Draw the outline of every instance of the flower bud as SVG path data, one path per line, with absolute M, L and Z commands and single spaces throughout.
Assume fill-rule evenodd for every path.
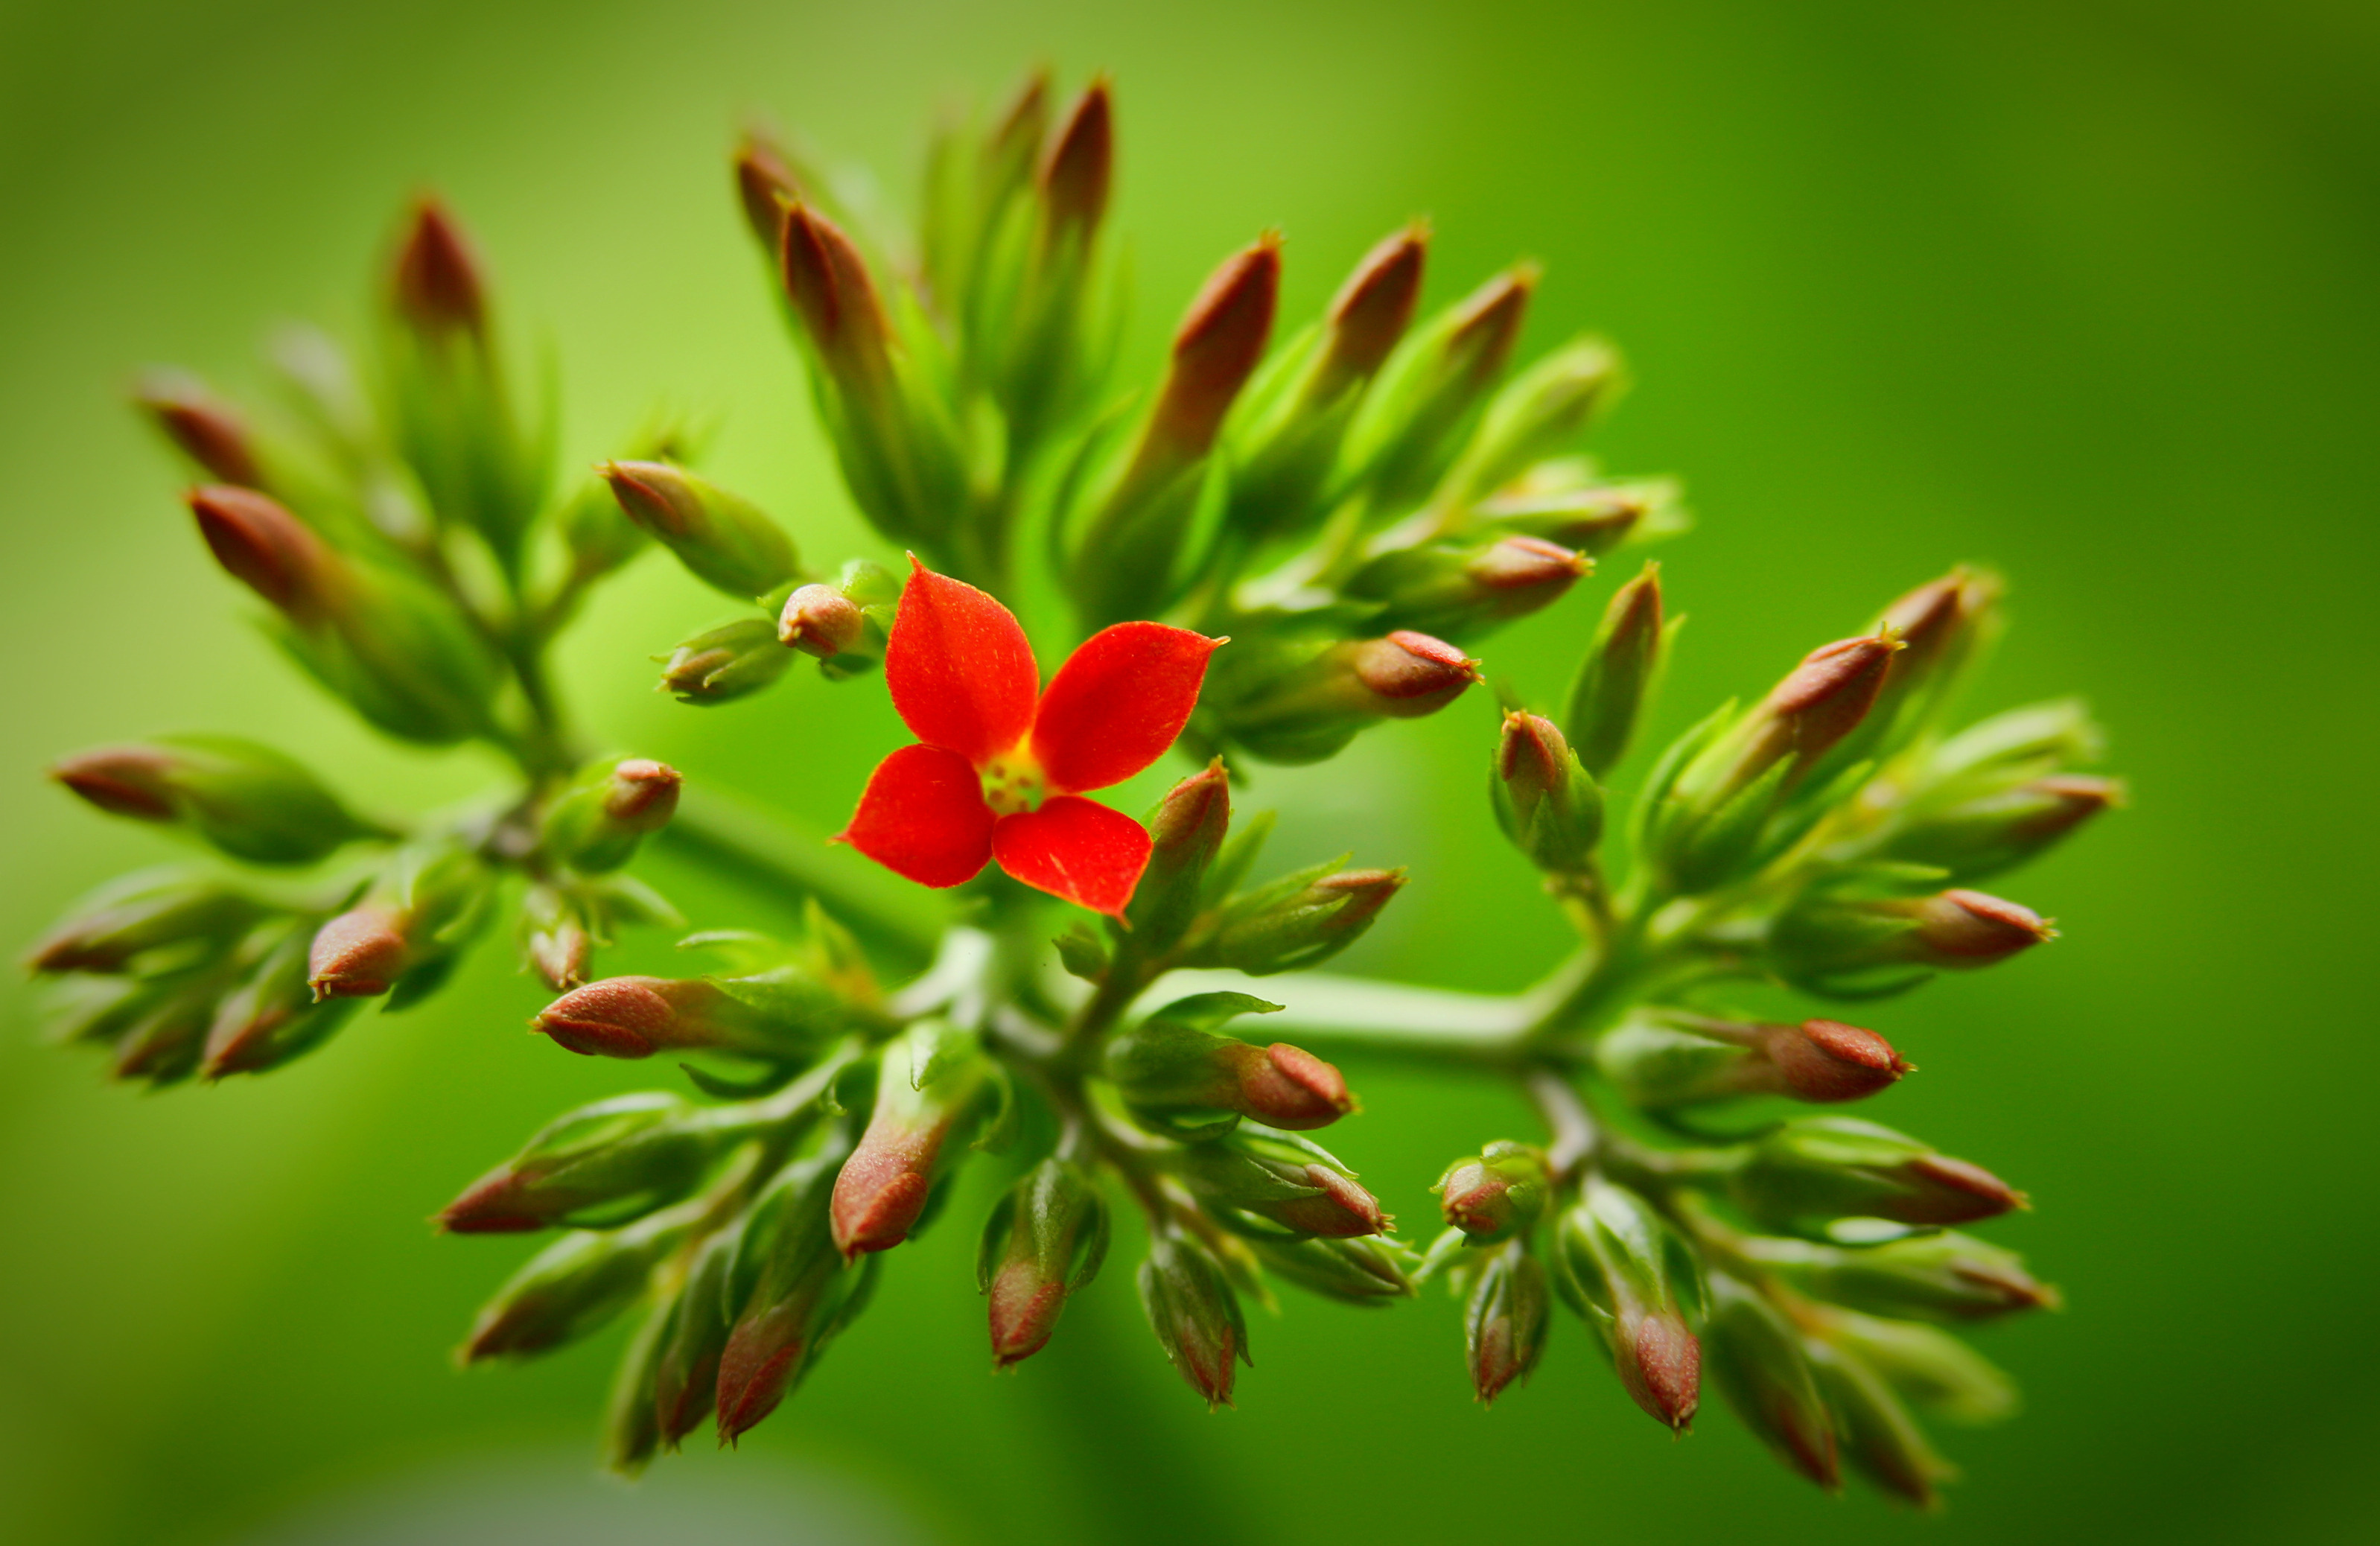
M 1253 650 L 1220 667 L 1209 695 L 1228 734 L 1265 761 L 1297 765 L 1325 760 L 1344 748 L 1356 733 L 1384 718 L 1418 718 L 1441 709 L 1479 679 L 1476 662 L 1439 639 L 1400 629 L 1382 639 L 1338 641 L 1316 649 L 1293 646 Z
M 209 484 L 191 490 L 187 498 L 204 541 L 221 566 L 301 627 L 317 627 L 341 598 L 341 565 L 321 540 L 276 500 L 249 488 Z
M 786 204 L 777 241 L 782 282 L 806 335 L 824 369 L 842 391 L 868 399 L 880 399 L 890 373 L 892 334 L 866 261 L 845 232 L 805 201 Z
M 1878 1489 L 1924 1509 L 1938 1507 L 1937 1485 L 1955 1477 L 1955 1468 L 1935 1453 L 1904 1406 L 1880 1377 L 1854 1354 L 1815 1337 L 1804 1344 L 1820 1389 L 1832 1415 L 1841 1456 Z
M 533 1019 L 532 1029 L 577 1054 L 636 1059 L 664 1050 L 709 1050 L 780 1062 L 805 1062 L 844 1029 L 848 1011 L 834 991 L 795 968 L 780 968 L 748 977 L 675 980 L 628 975 L 602 980 L 563 994 Z
M 658 1442 L 673 1450 L 715 1409 L 720 1360 L 734 1324 L 729 1299 L 733 1271 L 744 1236 L 747 1213 L 711 1235 L 697 1248 L 686 1268 L 676 1315 L 654 1363 L 648 1399 L 653 1408 Z
M 1900 643 L 1888 630 L 1825 645 L 1813 651 L 1720 741 L 1684 770 L 1676 791 L 1706 811 L 1716 812 L 1780 765 L 1789 783 L 1859 726 L 1885 683 Z
M 1661 479 L 1602 483 L 1585 471 L 1572 476 L 1572 462 L 1560 458 L 1544 463 L 1473 507 L 1470 524 L 1491 530 L 1539 537 L 1599 559 L 1633 537 L 1667 536 L 1683 530 L 1688 521 L 1676 483 Z
M 1727 1274 L 1713 1272 L 1708 1279 L 1710 1308 L 1705 1336 L 1712 1368 L 1721 1390 L 1741 1419 L 1780 1460 L 1829 1492 L 1840 1490 L 1840 1469 L 1833 1430 L 1802 1339 L 1785 1317 L 1756 1291 Z
M 1207 1400 L 1209 1409 L 1231 1403 L 1236 1361 L 1251 1364 L 1243 1313 L 1220 1264 L 1205 1246 L 1187 1236 L 1168 1231 L 1153 1235 L 1148 1254 L 1136 1273 L 1140 1296 L 1151 1326 L 1171 1362 L 1186 1382 Z
M 1279 1007 L 1242 993 L 1198 994 L 1169 1004 L 1110 1043 L 1104 1067 L 1137 1119 L 1162 1131 L 1214 1131 L 1243 1115 L 1292 1131 L 1326 1126 L 1356 1107 L 1338 1069 L 1302 1050 L 1281 1042 L 1263 1049 L 1211 1030 L 1241 1014 L 1271 1012 Z
M 738 599 L 751 599 L 776 588 L 794 577 L 799 567 L 794 546 L 782 530 L 754 505 L 682 469 L 659 461 L 614 462 L 599 468 L 624 513 L 641 529 L 669 548 L 696 578 Z
M 1689 1425 L 1698 1405 L 1701 1347 L 1684 1320 L 1680 1291 L 1694 1292 L 1694 1265 L 1690 1254 L 1649 1205 L 1633 1192 L 1597 1178 L 1587 1181 L 1578 1203 L 1563 1214 L 1556 1229 L 1557 1262 L 1572 1305 L 1604 1335 L 1623 1386 L 1644 1410 L 1676 1431 Z
M 1113 142 L 1111 90 L 1107 80 L 1099 78 L 1086 88 L 1050 145 L 1037 179 L 1051 229 L 1085 239 L 1099 225 L 1107 208 L 1112 177 Z
M 29 968 L 39 973 L 89 972 L 111 973 L 146 965 L 151 957 L 201 959 L 217 953 L 269 911 L 261 901 L 215 881 L 176 870 L 151 870 L 122 877 L 78 903 L 64 921 L 34 947 L 26 959 Z
M 2017 1253 L 1953 1230 L 1906 1236 L 1873 1246 L 1851 1247 L 1764 1237 L 1748 1242 L 1749 1252 L 1765 1266 L 1815 1297 L 1875 1314 L 1956 1323 L 2060 1305 L 2058 1292 L 2030 1276 Z
M 437 1216 L 441 1227 L 451 1233 L 509 1233 L 565 1225 L 609 1228 L 676 1201 L 693 1190 L 713 1162 L 748 1131 L 749 1115 L 735 1107 L 698 1108 L 674 1095 L 646 1091 L 602 1101 L 565 1114 L 533 1136 L 519 1153 L 473 1184 Z
M 213 482 L 253 489 L 262 486 L 263 480 L 250 430 L 236 409 L 212 396 L 195 381 L 171 372 L 156 372 L 144 377 L 134 393 L 135 403 L 153 420 L 168 439 Z
M 229 856 L 258 864 L 308 864 L 322 859 L 352 839 L 382 834 L 382 830 L 353 816 L 310 772 L 290 758 L 254 743 L 225 736 L 163 736 L 149 744 L 103 749 L 67 758 L 53 767 L 51 776 L 100 809 L 136 819 L 182 824 Z
M 1592 776 L 1602 777 L 1621 761 L 1629 748 L 1659 663 L 1664 634 L 1663 611 L 1658 564 L 1648 563 L 1641 574 L 1618 590 L 1608 606 L 1569 694 L 1565 725 L 1580 762 Z
M 756 133 L 747 133 L 739 145 L 734 164 L 734 173 L 739 202 L 751 233 L 773 262 L 777 256 L 787 207 L 805 198 L 800 181 L 784 151 Z
M 240 1073 L 261 1073 L 287 1064 L 322 1044 L 344 1024 L 358 1005 L 352 997 L 318 1003 L 309 980 L 311 931 L 300 923 L 264 943 L 239 985 L 221 1000 L 206 1030 L 199 1071 L 210 1081 Z
M 1477 430 L 1433 497 L 1432 504 L 1457 511 L 1582 433 L 1624 388 L 1626 376 L 1618 353 L 1606 340 L 1579 338 L 1542 359 L 1500 390 L 1488 404 Z
M 829 1340 L 863 1307 L 872 1284 L 874 1261 L 849 1270 L 835 1249 L 828 1221 L 829 1201 L 843 1156 L 839 1145 L 832 1144 L 818 1155 L 791 1167 L 755 1205 L 741 1257 L 757 1260 L 759 1266 L 720 1356 L 715 1407 L 721 1443 L 730 1444 L 771 1413 L 813 1364 Z
M 202 977 L 157 994 L 119 1032 L 113 1046 L 110 1077 L 119 1080 L 141 1080 L 161 1089 L 188 1077 L 198 1066 L 221 986 L 221 979 Z
M 978 1252 L 978 1284 L 988 1296 L 990 1341 L 996 1368 L 1010 1368 L 1046 1345 L 1071 1294 L 1087 1285 L 1101 1266 L 1109 1241 L 1110 1223 L 1106 1205 L 1090 1177 L 1076 1164 L 1051 1157 L 1043 1161 L 1011 1188 L 989 1219 Z
M 2044 777 L 1955 804 L 1921 805 L 1912 810 L 1881 848 L 1883 858 L 1942 870 L 1958 882 L 1981 881 L 2022 865 L 2051 848 L 2090 819 L 2123 802 L 2123 786 L 2118 780 L 2061 773 Z
M 1393 1220 L 1382 1211 L 1377 1199 L 1356 1183 L 1354 1173 L 1317 1145 L 1288 1134 L 1244 1126 L 1216 1139 L 1185 1145 L 1174 1158 L 1178 1175 L 1210 1211 L 1239 1210 L 1303 1235 L 1342 1238 L 1381 1234 L 1393 1229 Z
M 680 1309 L 675 1296 L 665 1288 L 631 1339 L 616 1369 L 604 1416 L 602 1447 L 604 1467 L 616 1475 L 630 1479 L 639 1474 L 660 1447 L 661 1434 L 652 1392 L 656 1368 Z
M 1553 603 L 1594 566 L 1585 556 L 1533 536 L 1505 536 L 1480 542 L 1436 542 L 1390 551 L 1367 562 L 1342 587 L 1347 595 L 1380 603 L 1379 617 L 1451 639 L 1467 639 Z
M 1477 661 L 1464 656 L 1449 643 L 1422 633 L 1399 628 L 1383 639 L 1365 640 L 1348 647 L 1353 675 L 1370 698 L 1373 711 L 1391 718 L 1423 717 L 1445 706 L 1480 679 Z
M 1245 1241 L 1261 1268 L 1301 1288 L 1351 1305 L 1377 1305 L 1387 1299 L 1414 1296 L 1411 1252 L 1386 1236 L 1292 1236 L 1266 1235 Z
M 654 657 L 663 664 L 660 689 L 672 693 L 680 703 L 713 707 L 771 687 L 791 664 L 792 656 L 780 646 L 769 622 L 747 617 L 694 636 L 680 643 L 668 657 Z
M 1506 714 L 1490 782 L 1491 800 L 1500 829 L 1535 866 L 1553 875 L 1577 874 L 1591 869 L 1602 829 L 1603 797 L 1551 720 L 1516 710 Z
M 859 640 L 866 620 L 861 608 L 834 588 L 817 582 L 795 589 L 780 615 L 778 635 L 780 642 L 822 661 L 843 653 Z
M 1513 1239 L 1494 1250 L 1479 1272 L 1465 1306 L 1465 1359 L 1480 1403 L 1490 1406 L 1514 1381 L 1524 1381 L 1541 1357 L 1549 1328 L 1550 1297 L 1547 1274 L 1524 1239 Z
M 1133 948 L 1146 957 L 1160 955 L 1181 940 L 1198 914 L 1204 883 L 1222 846 L 1232 816 L 1228 775 L 1219 757 L 1202 771 L 1180 781 L 1164 796 L 1145 823 L 1152 839 L 1151 854 L 1125 911 Z
M 626 864 L 644 837 L 665 827 L 676 810 L 683 780 L 674 768 L 648 759 L 628 759 L 584 769 L 577 784 L 550 806 L 542 822 L 540 846 L 547 856 L 583 873 L 606 873 Z
M 1746 1162 L 1731 1176 L 1731 1195 L 1749 1215 L 1779 1226 L 1845 1217 L 1878 1218 L 1912 1225 L 1949 1225 L 1975 1222 L 2027 1206 L 2025 1197 L 1977 1165 L 1942 1155 L 1919 1140 L 1864 1121 L 1838 1117 L 1810 1117 L 1783 1123 L 1752 1144 Z
M 1952 890 L 1920 898 L 1847 898 L 1819 895 L 1806 896 L 1787 908 L 1770 929 L 1769 949 L 1780 971 L 1790 980 L 1823 992 L 1882 968 L 1909 967 L 1940 969 L 1974 969 L 1995 964 L 2057 936 L 2049 922 L 2020 905 L 1970 890 Z
M 1956 1336 L 1931 1325 L 1873 1317 L 1830 1306 L 1813 1307 L 1821 1337 L 1843 1348 L 1877 1373 L 1900 1395 L 1922 1408 L 1955 1422 L 1974 1427 L 2001 1420 L 2015 1413 L 2020 1400 L 2014 1381 Z
M 1552 1182 L 1544 1151 L 1533 1146 L 1501 1140 L 1487 1145 L 1480 1155 L 1455 1161 L 1435 1187 L 1446 1222 L 1476 1245 L 1493 1244 L 1529 1234 L 1542 1216 L 1551 1197 Z
M 1927 790 L 1979 791 L 2001 789 L 2017 783 L 2097 761 L 2104 752 L 2104 735 L 2081 701 L 2065 700 L 2025 706 L 1983 720 L 1944 741 L 1925 761 L 1922 783 Z
M 1699 1016 L 1652 1015 L 1627 1021 L 1601 1038 L 1595 1052 L 1597 1067 L 1633 1105 L 1650 1110 L 1750 1095 L 1772 1095 L 1825 1104 L 1861 1099 L 1885 1089 L 1912 1069 L 1881 1037 L 1866 1029 L 1816 1018 L 1798 1025 L 1739 1023 Z
M 314 936 L 310 952 L 308 980 L 316 1000 L 395 994 L 387 1007 L 398 1010 L 440 984 L 451 968 L 457 952 L 482 921 L 495 879 L 483 857 L 458 843 L 427 843 L 401 851 L 355 906 L 322 925 Z
M 1437 483 L 1456 453 L 1463 432 L 1508 361 L 1538 276 L 1535 265 L 1523 265 L 1493 280 L 1405 338 L 1383 365 L 1351 425 L 1342 454 L 1342 476 L 1350 482 L 1367 483 L 1375 506 L 1391 506 L 1419 498 Z
M 588 1335 L 613 1319 L 643 1293 L 650 1270 L 681 1243 L 692 1221 L 682 1210 L 655 1215 L 618 1231 L 572 1231 L 535 1256 L 502 1287 L 481 1310 L 459 1357 L 466 1365 L 496 1357 L 527 1357 L 550 1350 Z
M 444 207 L 433 199 L 417 203 L 409 228 L 400 247 L 394 270 L 391 295 L 397 314 L 421 335 L 434 336 L 454 333 L 481 335 L 486 326 L 485 285 L 463 234 Z
M 1404 870 L 1331 870 L 1325 872 L 1303 871 L 1229 901 L 1220 911 L 1215 931 L 1189 953 L 1197 964 L 1232 968 L 1255 977 L 1309 968 L 1331 957 L 1362 936 L 1406 883 Z
M 410 963 L 402 914 L 386 904 L 366 903 L 331 919 L 313 937 L 309 962 L 309 981 L 317 1001 L 333 998 L 378 996 L 388 992 Z
M 1334 298 L 1328 311 L 1323 351 L 1315 374 L 1305 385 L 1305 394 L 1310 401 L 1332 397 L 1378 372 L 1409 326 L 1420 291 L 1429 235 L 1426 225 L 1416 224 L 1382 239 L 1364 256 Z
M 924 1212 L 936 1178 L 937 1162 L 954 1127 L 972 1113 L 993 1068 L 975 1034 L 931 1018 L 918 1021 L 885 1049 L 879 1074 L 874 1107 L 868 1127 L 836 1177 L 830 1213 L 834 1242 L 847 1261 L 868 1252 L 886 1250 L 906 1239 Z

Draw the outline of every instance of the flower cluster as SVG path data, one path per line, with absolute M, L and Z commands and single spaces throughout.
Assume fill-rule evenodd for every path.
M 188 495 L 204 541 L 306 674 L 396 738 L 503 748 L 518 776 L 461 811 L 401 822 L 360 813 L 283 755 L 225 737 L 175 736 L 67 759 L 56 778 L 105 811 L 171 826 L 284 883 L 200 870 L 131 877 L 80 906 L 31 957 L 61 983 L 60 1035 L 109 1046 L 120 1077 L 155 1081 L 268 1069 L 318 1045 L 367 996 L 398 1008 L 437 987 L 489 919 L 511 912 L 525 963 L 555 992 L 533 1029 L 574 1054 L 682 1058 L 696 1092 L 625 1094 L 563 1114 L 443 1210 L 452 1234 L 559 1232 L 480 1312 L 467 1359 L 540 1354 L 636 1314 L 606 1427 L 610 1462 L 633 1471 L 712 1418 L 726 1443 L 765 1419 L 864 1309 L 888 1253 L 932 1224 L 971 1155 L 1001 1171 L 977 1260 L 994 1365 L 1028 1359 L 1102 1269 L 1128 1200 L 1139 1296 L 1165 1357 L 1209 1406 L 1229 1404 L 1249 1351 L 1245 1305 L 1281 1284 L 1360 1305 L 1453 1288 L 1478 1398 L 1496 1401 L 1541 1360 L 1558 1300 L 1581 1319 L 1632 1400 L 1672 1430 L 1699 1412 L 1704 1371 L 1785 1464 L 1828 1489 L 1849 1469 L 1921 1505 L 1948 1474 L 1911 1412 L 1982 1421 L 2010 1409 L 2012 1386 L 1944 1328 L 2055 1302 L 2011 1253 L 1961 1231 L 2025 1204 L 1995 1175 L 1882 1125 L 1794 1108 L 1877 1099 L 1913 1069 L 1883 1033 L 1828 1017 L 1779 1023 L 1743 1008 L 1755 987 L 1860 1004 L 2014 956 L 2054 935 L 2029 907 L 1980 891 L 2118 800 L 2082 710 L 2056 702 L 1953 729 L 1956 693 L 1999 622 L 1998 581 L 1954 569 L 1648 756 L 1637 745 L 1672 639 L 1657 565 L 1613 589 L 1561 704 L 1507 704 L 1489 747 L 1488 811 L 1581 939 L 1529 993 L 1489 1000 L 1311 974 L 1366 931 L 1409 877 L 1342 860 L 1257 880 L 1269 816 L 1236 817 L 1232 778 L 1249 763 L 1328 760 L 1366 729 L 1445 709 L 1482 678 L 1470 648 L 1565 595 L 1612 553 L 1683 529 L 1669 483 L 1606 477 L 1575 445 L 1624 382 L 1614 349 L 1583 337 L 1513 369 L 1536 272 L 1523 264 L 1423 317 L 1427 232 L 1397 231 L 1363 257 L 1318 319 L 1274 339 L 1282 243 L 1269 233 L 1224 260 L 1188 307 L 1159 380 L 1134 395 L 1110 382 L 1123 302 L 1106 228 L 1115 131 L 1103 81 L 1060 111 L 1038 78 L 991 118 L 937 137 L 913 240 L 861 225 L 799 155 L 757 133 L 736 150 L 734 179 L 851 497 L 884 548 L 819 571 L 758 505 L 697 474 L 683 433 L 650 430 L 567 498 L 548 498 L 540 432 L 508 395 L 481 272 L 443 211 L 419 210 L 389 273 L 372 393 L 318 335 L 279 351 L 298 408 L 285 427 L 161 377 L 141 402 L 208 481 Z M 882 681 L 916 744 L 887 749 L 836 841 L 956 902 L 930 935 L 868 911 L 806 846 L 706 814 L 660 762 L 589 754 L 561 713 L 542 660 L 589 587 L 656 545 L 738 610 L 663 656 L 662 687 L 698 706 L 752 698 L 808 655 L 829 682 Z M 1434 1188 L 1445 1227 L 1422 1249 L 1317 1133 L 1358 1109 L 1346 1078 L 1308 1046 L 1424 1056 L 1524 1094 L 1544 1128 L 1455 1161 Z M 707 975 L 595 977 L 591 953 L 616 926 L 672 919 L 622 868 L 653 834 L 805 900 L 798 938 L 715 928 L 683 942 L 716 958 Z M 1060 597 L 1084 638 L 1046 681 L 1009 597 Z M 1194 765 L 1142 821 L 1093 798 L 1180 747 Z M 1296 973 L 1271 1003 L 1247 979 Z

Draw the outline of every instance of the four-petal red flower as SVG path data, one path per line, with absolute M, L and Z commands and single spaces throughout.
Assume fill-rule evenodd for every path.
M 1130 621 L 1102 629 L 1076 649 L 1042 690 L 1029 643 L 1013 614 L 987 592 L 929 570 L 914 559 L 884 655 L 886 679 L 895 709 L 920 743 L 893 751 L 875 771 L 841 840 L 904 876 L 936 888 L 962 884 L 992 860 L 1024 883 L 1106 914 L 1121 913 L 1148 859 L 1152 840 L 1139 822 L 1082 795 L 1118 783 L 1151 764 L 1172 746 L 1196 704 L 1209 654 L 1222 641 L 1161 624 Z

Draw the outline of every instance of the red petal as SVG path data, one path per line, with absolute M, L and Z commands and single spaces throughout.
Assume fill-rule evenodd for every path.
M 985 591 L 927 569 L 913 558 L 913 573 L 905 586 L 886 649 L 886 680 L 895 707 L 906 725 L 921 741 L 959 753 L 978 766 L 1016 745 L 1032 726 L 1039 676 L 1028 640 L 1012 613 Z
M 1105 914 L 1119 915 L 1129 900 L 1150 855 L 1152 839 L 1137 822 L 1097 802 L 1066 795 L 1047 799 L 1038 811 L 1004 816 L 992 830 L 992 848 L 1003 870 L 1029 885 Z
M 991 858 L 994 816 L 983 797 L 979 776 L 964 756 L 938 747 L 913 745 L 892 752 L 875 770 L 848 826 L 835 840 L 849 843 L 866 856 L 908 878 L 929 886 L 949 887 L 973 878 Z
M 1150 765 L 1174 742 L 1195 706 L 1210 653 L 1223 641 L 1153 622 L 1127 622 L 1105 628 L 1080 646 L 1053 676 L 1034 725 L 1033 749 L 1053 791 L 1094 790 L 1113 785 Z

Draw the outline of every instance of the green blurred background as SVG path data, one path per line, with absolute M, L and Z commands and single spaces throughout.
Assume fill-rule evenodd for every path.
M 1958 558 L 2004 566 L 2017 619 L 1980 706 L 2082 690 L 2103 711 L 2137 805 L 2007 888 L 2062 920 L 2066 940 L 2002 971 L 1942 983 L 1869 1016 L 1925 1068 L 1876 1113 L 1994 1166 L 2040 1204 L 1996 1231 L 2068 1290 L 2071 1309 L 1981 1339 L 2025 1382 L 2031 1410 L 2006 1430 L 1945 1438 L 1970 1475 L 1940 1520 L 1818 1495 L 1772 1465 L 1720 1411 L 1674 1445 L 1635 1412 L 1567 1321 L 1535 1383 L 1484 1415 L 1467 1398 L 1455 1307 L 1438 1296 L 1373 1316 L 1297 1299 L 1258 1324 L 1240 1411 L 1208 1418 L 1161 1365 L 1118 1264 L 1016 1379 L 987 1379 L 963 1223 L 896 1258 L 876 1309 L 741 1455 L 667 1461 L 636 1491 L 593 1476 L 591 1422 L 617 1336 L 536 1367 L 456 1374 L 445 1355 L 520 1243 L 431 1238 L 424 1216 L 556 1108 L 651 1078 L 521 1035 L 539 994 L 489 949 L 455 989 L 406 1017 L 364 1016 L 323 1054 L 274 1077 L 141 1099 L 33 1039 L 23 989 L 7 986 L 0 1046 L 0 1536 L 13 1541 L 815 1540 L 1458 1539 L 2369 1541 L 2380 1538 L 2373 1120 L 2373 361 L 2380 356 L 2380 14 L 2368 5 L 1335 5 L 280 4 L 9 4 L 0 19 L 0 466 L 6 467 L 4 938 L 25 941 L 74 893 L 171 849 L 41 786 L 42 762 L 79 745 L 158 729 L 221 727 L 302 751 L 365 797 L 408 809 L 467 792 L 483 773 L 378 744 L 277 663 L 176 509 L 172 466 L 119 404 L 131 368 L 170 359 L 243 388 L 266 324 L 297 314 L 350 328 L 399 201 L 425 185 L 450 194 L 498 273 L 508 323 L 557 352 L 573 466 L 602 454 L 659 396 L 725 415 L 712 465 L 832 556 L 860 549 L 727 192 L 723 155 L 737 114 L 768 107 L 905 192 L 930 109 L 1003 88 L 1030 62 L 1115 72 L 1143 362 L 1205 267 L 1265 225 L 1287 232 L 1291 310 L 1308 313 L 1366 243 L 1415 212 L 1435 217 L 1438 296 L 1524 252 L 1548 265 L 1534 341 L 1603 328 L 1628 347 L 1640 384 L 1597 445 L 1618 469 L 1684 474 L 1704 526 L 1664 554 L 1672 602 L 1694 615 L 1663 713 L 1674 728 Z M 1456 987 L 1518 987 L 1560 948 L 1560 932 L 1479 796 L 1491 706 L 1479 695 L 1432 721 L 1377 733 L 1329 768 L 1258 784 L 1308 852 L 1412 864 L 1416 882 L 1353 965 Z M 568 644 L 568 682 L 605 738 L 832 822 L 897 731 L 879 690 L 816 680 L 710 714 L 653 696 L 643 657 L 719 612 L 656 559 L 613 590 Z M 1352 1064 L 1370 1109 L 1340 1147 L 1409 1219 L 1442 1160 L 1525 1122 L 1503 1096 Z M 1608 581 L 1493 642 L 1490 665 L 1541 699 L 1558 688 Z M 702 924 L 771 920 L 774 905 L 662 861 L 646 868 Z

